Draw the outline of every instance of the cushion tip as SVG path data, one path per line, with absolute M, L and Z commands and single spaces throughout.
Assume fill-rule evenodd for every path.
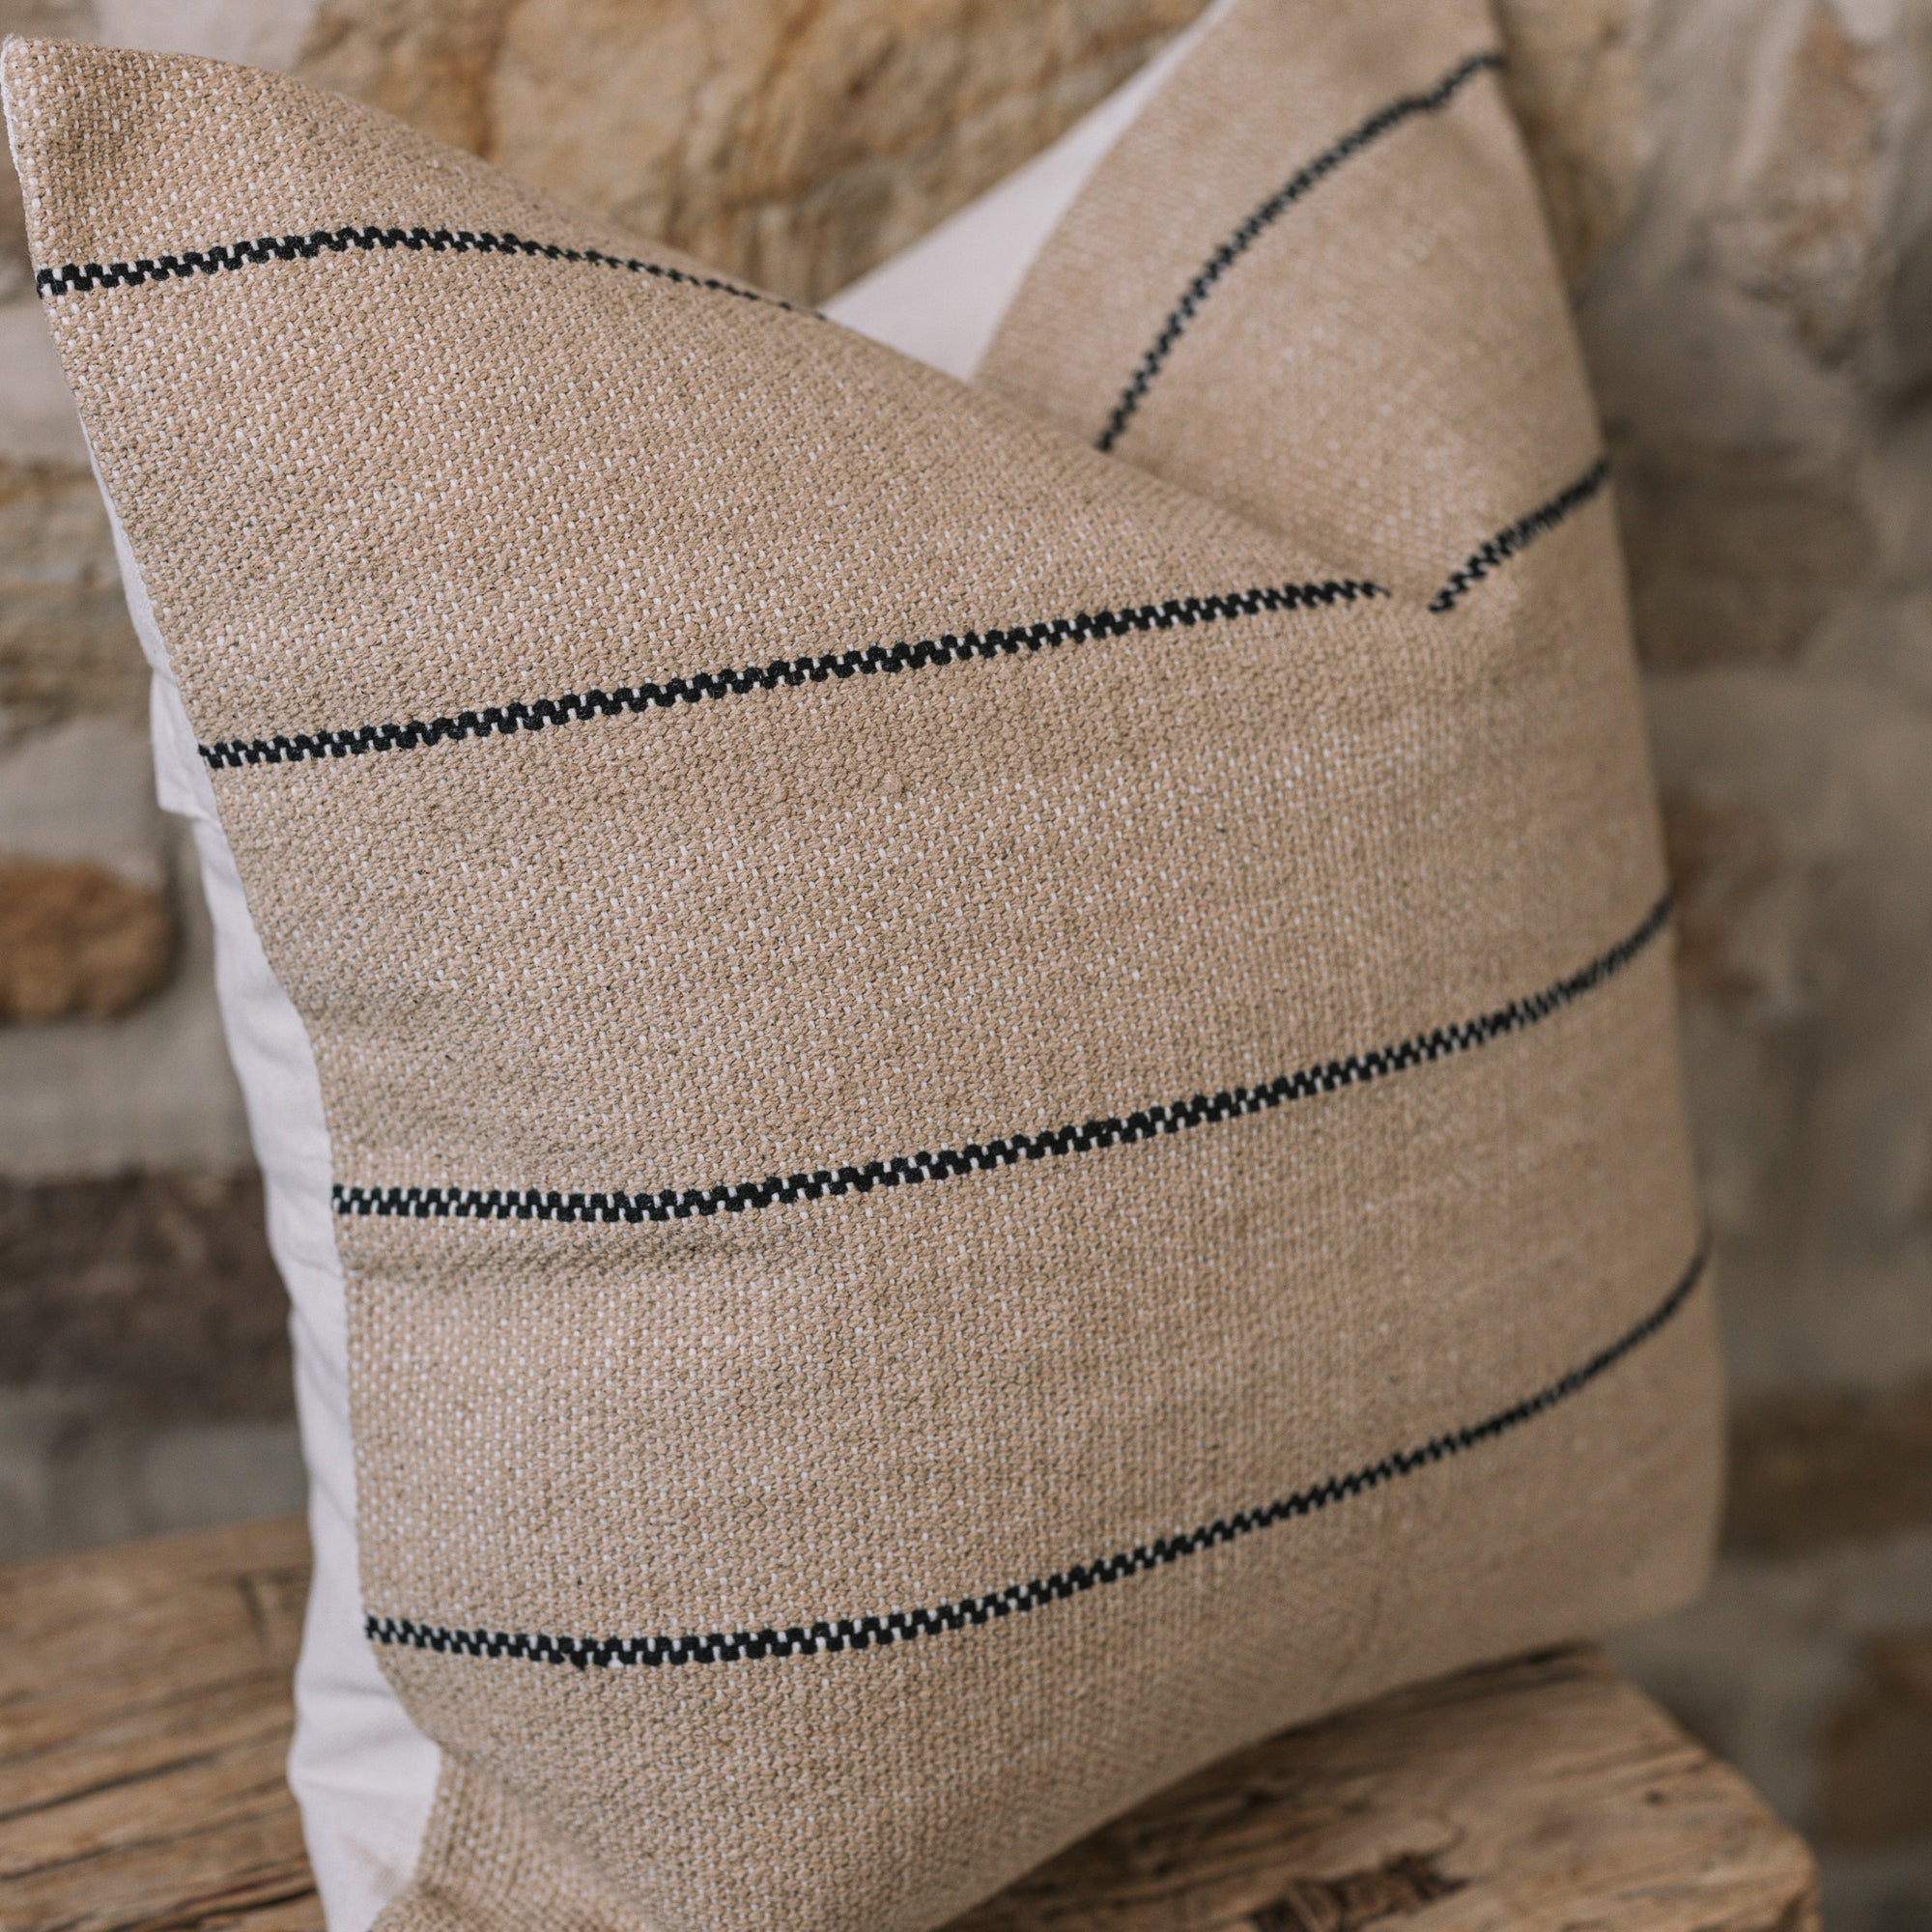
M 10 94 L 14 86 L 63 63 L 63 59 L 80 52 L 80 44 L 71 40 L 10 33 L 0 38 L 0 75 L 4 75 Z
M 60 43 L 46 40 L 10 33 L 0 38 L 0 101 L 3 105 L 9 145 L 18 171 L 24 171 L 24 149 L 27 144 L 25 125 L 25 104 L 35 66 Z
M 0 93 L 4 98 L 9 141 L 21 188 L 28 252 L 38 271 L 58 271 L 63 265 L 140 252 L 143 193 L 152 204 L 155 181 L 165 177 L 171 134 L 178 154 L 182 129 L 199 111 L 205 128 L 210 100 L 232 100 L 250 70 L 196 57 L 71 40 L 14 35 L 0 44 Z

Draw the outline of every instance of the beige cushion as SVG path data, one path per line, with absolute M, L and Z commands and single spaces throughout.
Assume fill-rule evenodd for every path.
M 15 41 L 4 75 L 46 311 L 170 655 L 268 958 L 308 1029 L 328 1121 L 348 1300 L 365 1605 L 384 1668 L 446 1765 L 420 1868 L 386 1927 L 649 1926 L 660 1932 L 907 1932 L 936 1923 L 1147 1790 L 1252 1736 L 1406 1678 L 1612 1626 L 1678 1601 L 1702 1573 L 1715 1482 L 1713 1352 L 1672 1046 L 1665 899 L 1613 543 L 1586 397 L 1477 9 L 1429 5 L 1395 38 L 1373 8 L 1238 6 L 1099 169 L 1027 279 L 978 393 L 660 248 L 644 249 L 377 115 L 273 77 L 205 63 Z

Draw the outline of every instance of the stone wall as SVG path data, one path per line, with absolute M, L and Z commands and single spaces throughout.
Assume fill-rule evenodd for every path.
M 1586 185 L 1551 196 L 1610 213 L 1577 245 L 1577 311 L 1614 456 L 1682 923 L 1688 1061 L 1734 1376 L 1731 1496 L 1719 1579 L 1704 1605 L 1624 1644 L 1622 1656 L 1822 1843 L 1837 1925 L 1932 1926 L 1932 7 L 1911 0 L 1611 0 L 1560 13 L 1598 31 L 1548 112 Z
M 1510 75 L 1565 259 L 1615 462 L 1682 917 L 1688 1058 L 1737 1387 L 1731 1505 L 1719 1578 L 1705 1604 L 1623 1644 L 1623 1659 L 1825 1845 L 1832 1920 L 1846 1932 L 1932 1926 L 1932 0 L 1499 0 Z M 258 1237 L 239 1104 L 213 1029 L 207 945 L 183 851 L 147 803 L 140 667 L 114 586 L 110 546 L 29 290 L 10 185 L 0 207 L 0 1549 L 19 1551 L 294 1499 L 274 1286 Z M 0 0 L 0 26 L 218 53 L 283 67 L 361 96 L 616 218 L 798 298 L 816 299 L 966 201 L 1068 124 L 1198 8 L 1201 0 Z

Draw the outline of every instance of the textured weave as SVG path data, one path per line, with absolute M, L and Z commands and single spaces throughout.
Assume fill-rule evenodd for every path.
M 420 1870 L 386 1929 L 629 1926 L 670 1932 L 908 1932 L 933 1925 L 1147 1790 L 1263 1731 L 1412 1676 L 1616 1625 L 1678 1601 L 1701 1573 L 1715 1482 L 1713 1353 L 1673 1058 L 1664 888 L 1592 414 L 1478 8 L 1430 3 L 1395 37 L 1377 9 L 1249 0 L 1210 36 L 1097 172 L 1023 287 L 977 393 L 662 250 L 639 247 L 376 115 L 279 79 L 200 62 L 14 42 L 5 81 L 45 309 L 156 612 L 266 949 L 311 1034 L 329 1123 L 349 1300 L 364 1602 L 385 1668 L 448 1766 Z

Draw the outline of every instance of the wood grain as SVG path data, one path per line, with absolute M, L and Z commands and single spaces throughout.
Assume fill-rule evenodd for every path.
M 322 1924 L 283 1769 L 291 1727 L 290 1682 L 306 1587 L 308 1549 L 300 1522 L 279 1520 L 0 1571 L 0 1925 L 7 1932 L 163 1932 L 163 1928 L 233 1926 L 254 1932 L 308 1932 Z
M 971 1913 L 952 1932 L 1351 1932 L 1376 1924 L 1420 1932 L 1816 1932 L 1815 1876 L 1808 1851 L 1749 1790 L 1591 1652 L 1579 1649 L 1441 1681 L 1272 1740 L 1153 1800 Z M 0 1932 L 320 1932 L 322 1921 L 282 1772 L 292 1719 L 288 1694 L 308 1570 L 300 1522 L 281 1520 L 0 1572 Z

